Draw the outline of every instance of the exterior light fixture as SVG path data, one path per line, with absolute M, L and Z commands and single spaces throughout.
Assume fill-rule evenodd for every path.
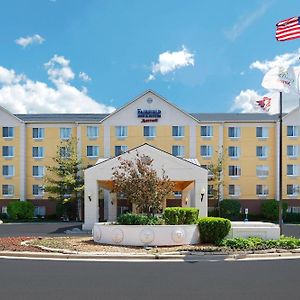
M 186 197 L 185 199 L 185 203 L 187 206 L 188 202 L 188 197 Z
M 201 190 L 201 203 L 203 200 L 205 192 L 205 188 L 203 187 Z
M 115 202 L 111 201 L 111 205 L 114 205 L 114 203 Z
M 92 195 L 88 194 L 88 198 L 90 202 L 92 201 L 91 196 Z

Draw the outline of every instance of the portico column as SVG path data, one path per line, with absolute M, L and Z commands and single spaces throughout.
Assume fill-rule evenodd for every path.
M 207 215 L 208 206 L 207 187 L 207 182 L 205 182 L 201 180 L 195 180 L 194 187 L 192 191 L 191 192 L 191 206 L 197 208 L 199 208 L 200 212 L 199 215 L 202 217 L 206 217 Z M 205 191 L 203 195 L 203 199 L 201 193 L 203 191 Z M 201 199 L 201 197 L 202 198 L 202 202 Z
M 117 220 L 117 197 L 116 193 L 109 193 L 108 202 L 108 221 L 112 222 Z

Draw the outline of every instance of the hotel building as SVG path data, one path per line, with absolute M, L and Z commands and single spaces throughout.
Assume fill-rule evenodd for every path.
M 48 200 L 48 196 L 42 189 L 46 167 L 52 165 L 60 141 L 75 137 L 77 141 L 77 150 L 84 167 L 92 166 L 101 158 L 110 158 L 146 143 L 178 157 L 196 161 L 204 167 L 217 161 L 218 157 L 222 152 L 224 157 L 222 199 L 235 199 L 241 202 L 243 208 L 249 208 L 249 213 L 259 213 L 262 200 L 279 198 L 279 128 L 278 115 L 271 115 L 263 113 L 203 113 L 198 107 L 194 113 L 187 113 L 153 91 L 147 91 L 111 114 L 13 114 L 0 106 L 0 212 L 6 213 L 7 204 L 12 200 L 32 201 L 36 209 L 35 213 L 39 215 L 55 213 L 55 201 Z M 288 202 L 289 209 L 295 212 L 300 212 L 300 111 L 299 107 L 284 116 L 283 121 L 283 162 L 283 199 Z M 207 192 L 209 198 L 212 186 L 208 180 Z M 179 190 L 174 197 L 174 201 L 182 195 Z M 210 208 L 216 204 L 212 199 L 208 201 Z

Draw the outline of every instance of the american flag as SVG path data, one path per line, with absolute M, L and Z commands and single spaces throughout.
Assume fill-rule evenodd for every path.
M 271 102 L 271 98 L 267 97 L 264 97 L 260 100 L 258 100 L 256 101 L 257 105 L 261 107 L 264 111 L 268 112 L 270 110 Z
M 300 38 L 300 17 L 292 17 L 281 21 L 276 24 L 277 29 L 276 30 L 276 39 L 279 41 L 283 41 L 295 39 Z

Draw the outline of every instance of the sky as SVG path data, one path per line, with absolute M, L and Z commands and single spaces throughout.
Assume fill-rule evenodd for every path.
M 14 113 L 69 113 L 82 112 L 105 113 L 110 112 L 135 98 L 146 90 L 151 89 L 188 112 L 200 113 L 229 112 L 261 112 L 255 102 L 266 95 L 271 95 L 274 110 L 277 94 L 261 86 L 265 73 L 278 66 L 293 67 L 300 73 L 300 39 L 279 43 L 275 38 L 275 24 L 281 20 L 300 15 L 298 0 L 268 0 L 264 1 L 228 0 L 201 1 L 197 0 L 53 0 L 2 0 L 0 4 L 1 17 L 0 22 L 0 105 Z M 299 104 L 298 94 L 284 94 L 284 111 L 289 111 Z

